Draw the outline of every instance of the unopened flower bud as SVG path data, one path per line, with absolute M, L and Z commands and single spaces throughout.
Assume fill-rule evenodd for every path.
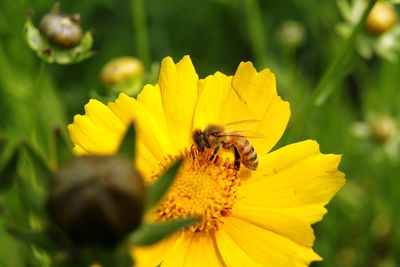
M 393 137 L 396 133 L 397 129 L 396 122 L 391 117 L 387 116 L 377 117 L 372 123 L 371 126 L 372 133 L 375 138 L 379 141 L 386 141 Z
M 62 167 L 55 173 L 50 190 L 48 205 L 49 212 L 52 219 L 70 238 L 77 245 L 114 246 L 129 233 L 137 228 L 141 223 L 144 207 L 145 189 L 141 178 L 129 160 L 119 157 L 82 156 L 74 159 Z
M 358 257 L 358 256 L 355 250 L 349 247 L 350 248 L 344 248 L 340 250 L 336 253 L 336 262 L 338 266 L 340 266 L 347 267 L 354 266 L 357 261 Z
M 368 31 L 374 34 L 381 34 L 388 31 L 392 29 L 395 24 L 397 20 L 397 14 L 392 4 L 382 1 L 377 1 L 373 8 L 368 16 L 365 24 Z
M 107 63 L 103 68 L 101 72 L 101 77 L 102 81 L 106 86 L 110 86 L 115 85 L 128 80 L 136 78 L 141 78 L 144 73 L 144 66 L 142 62 L 138 58 L 127 56 L 123 56 L 125 57 L 120 57 L 112 60 Z
M 305 30 L 304 26 L 300 22 L 292 21 L 286 21 L 279 27 L 278 32 L 278 37 L 281 44 L 289 48 L 295 48 L 299 46 L 304 42 L 305 38 Z
M 390 237 L 393 232 L 393 223 L 391 218 L 388 214 L 382 213 L 377 216 L 374 219 L 371 225 L 371 227 L 372 237 L 378 240 L 383 241 L 388 238 L 390 238 Z
M 82 30 L 80 24 L 80 16 L 77 14 L 69 16 L 67 15 L 55 13 L 49 13 L 44 16 L 41 20 L 39 28 L 42 35 L 43 35 L 52 43 L 61 47 L 66 48 L 71 48 L 78 45 L 80 43 L 82 36 Z

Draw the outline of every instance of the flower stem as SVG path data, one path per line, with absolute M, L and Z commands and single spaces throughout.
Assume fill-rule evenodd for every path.
M 291 137 L 294 136 L 298 136 L 310 117 L 315 108 L 324 104 L 327 100 L 334 92 L 334 90 L 338 91 L 340 87 L 331 88 L 330 86 L 334 80 L 336 83 L 341 79 L 343 79 L 350 70 L 349 66 L 353 57 L 354 53 L 355 41 L 357 36 L 364 26 L 366 20 L 372 8 L 377 0 L 369 0 L 368 4 L 360 20 L 353 29 L 350 35 L 343 45 L 339 53 L 326 69 L 322 77 L 317 84 L 303 110 L 299 116 L 298 122 L 294 123 Z
M 245 0 L 245 9 L 247 24 L 247 28 L 252 49 L 254 54 L 255 60 L 258 64 L 257 63 L 258 67 L 265 67 L 267 64 L 267 53 L 266 55 L 267 48 L 267 44 L 265 36 L 265 31 L 263 26 L 259 4 L 258 0 Z
M 42 96 L 43 89 L 42 86 L 42 81 L 45 74 L 45 71 L 46 63 L 44 60 L 40 60 L 40 65 L 38 73 L 34 82 L 32 90 L 31 107 L 31 127 L 30 127 L 32 142 L 35 143 L 37 142 L 37 134 L 39 119 L 40 108 L 40 104 Z
M 339 54 L 335 59 L 328 67 L 320 80 L 316 86 L 311 96 L 310 103 L 309 105 L 318 106 L 322 104 L 326 101 L 327 97 L 323 97 L 328 89 L 327 85 L 334 79 L 336 79 L 337 75 L 347 65 L 349 60 L 348 55 L 352 55 L 353 51 L 356 37 L 361 30 L 364 26 L 367 16 L 377 0 L 370 0 L 367 7 L 362 16 L 358 24 L 354 28 L 349 37 L 344 44 Z
M 143 61 L 146 68 L 149 68 L 151 63 L 151 58 L 148 39 L 148 33 L 145 0 L 131 0 L 131 13 L 136 37 L 135 40 L 137 49 L 138 57 Z

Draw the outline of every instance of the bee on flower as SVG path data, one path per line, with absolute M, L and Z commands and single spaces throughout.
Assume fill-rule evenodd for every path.
M 321 220 L 326 211 L 324 207 L 344 184 L 344 174 L 338 170 L 340 155 L 322 154 L 316 141 L 308 140 L 292 144 L 272 151 L 285 129 L 290 116 L 289 103 L 278 97 L 274 73 L 267 69 L 257 72 L 250 62 L 240 63 L 234 75 L 230 76 L 218 72 L 203 79 L 199 78 L 189 57 L 185 56 L 176 64 L 169 56 L 162 61 L 158 84 L 145 86 L 135 100 L 122 92 L 116 100 L 106 105 L 92 99 L 85 107 L 86 115 L 75 115 L 73 123 L 68 126 L 76 154 L 114 155 L 128 124 L 135 120 L 137 128 L 137 153 L 135 164 L 146 184 L 152 184 L 176 158 L 185 158 L 173 184 L 157 208 L 148 213 L 148 220 L 162 222 L 190 217 L 200 218 L 195 224 L 171 235 L 159 243 L 146 247 L 132 247 L 131 252 L 137 266 L 214 266 L 277 266 L 281 267 L 304 266 L 323 259 L 312 249 L 315 236 L 310 224 Z M 229 132 L 223 126 L 242 121 L 254 121 L 247 128 Z M 256 139 L 246 135 L 240 130 L 259 133 Z

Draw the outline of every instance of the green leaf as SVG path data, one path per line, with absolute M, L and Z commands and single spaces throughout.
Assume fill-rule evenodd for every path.
M 122 156 L 132 160 L 133 161 L 135 160 L 136 142 L 136 132 L 134 123 L 131 123 L 127 129 L 125 134 L 121 142 L 119 147 L 118 154 Z
M 12 225 L 7 225 L 6 228 L 7 232 L 17 239 L 18 239 L 27 243 L 30 245 L 34 245 L 40 248 L 47 250 L 54 250 L 54 245 L 52 241 L 48 237 L 46 232 L 42 231 L 33 230 L 19 227 Z
M 18 171 L 17 170 L 19 158 L 19 154 L 18 150 L 15 145 L 10 144 L 0 151 L 1 155 L 0 160 L 0 189 L 2 189 L 6 188 L 15 180 L 18 175 Z
M 138 230 L 134 232 L 130 240 L 134 245 L 144 246 L 153 244 L 163 239 L 169 235 L 173 233 L 191 225 L 196 222 L 197 218 L 187 218 L 183 219 L 167 222 L 163 223 L 147 223 L 143 224 Z
M 148 191 L 148 195 L 146 205 L 146 209 L 149 210 L 155 206 L 161 199 L 167 191 L 174 180 L 181 165 L 183 161 L 182 160 L 178 160 L 161 176 L 149 187 Z
M 42 51 L 42 52 L 48 48 L 50 47 L 50 45 L 48 41 L 44 38 L 42 36 L 37 28 L 33 25 L 31 20 L 27 18 L 27 20 L 24 27 L 25 35 L 26 40 L 31 49 L 37 52 Z
M 46 184 L 49 180 L 52 174 L 52 172 L 44 158 L 28 143 L 27 142 L 23 142 L 22 144 L 22 148 L 26 153 L 28 157 L 31 161 L 35 170 L 36 174 L 36 176 L 38 179 Z
M 53 134 L 52 150 L 54 162 L 56 163 L 56 167 L 62 164 L 68 160 L 72 157 L 72 149 L 71 144 L 68 139 L 65 135 L 61 128 L 58 127 L 54 129 Z

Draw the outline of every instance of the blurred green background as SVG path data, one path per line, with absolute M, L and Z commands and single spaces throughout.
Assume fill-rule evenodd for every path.
M 32 112 L 38 108 L 39 128 L 35 143 L 45 157 L 49 158 L 51 133 L 55 125 L 65 126 L 72 121 L 74 114 L 83 113 L 83 106 L 94 95 L 107 97 L 111 93 L 101 84 L 100 74 L 102 66 L 112 58 L 127 55 L 135 56 L 144 61 L 148 73 L 152 62 L 158 63 L 164 56 L 172 56 L 176 62 L 184 55 L 190 55 L 200 77 L 219 71 L 232 75 L 240 61 L 251 61 L 260 69 L 268 66 L 276 75 L 279 94 L 291 103 L 292 115 L 288 130 L 278 146 L 305 139 L 318 139 L 322 152 L 344 154 L 340 170 L 346 173 L 347 184 L 328 206 L 329 211 L 322 223 L 315 224 L 316 236 L 315 249 L 325 260 L 312 266 L 370 266 L 389 267 L 400 266 L 400 230 L 399 137 L 398 128 L 400 121 L 400 62 L 392 57 L 390 61 L 376 54 L 367 59 L 358 53 L 357 41 L 365 44 L 364 39 L 357 39 L 345 56 L 347 60 L 332 76 L 323 91 L 328 93 L 324 102 L 305 113 L 304 108 L 313 90 L 330 64 L 340 55 L 346 40 L 337 30 L 336 26 L 345 21 L 338 7 L 341 1 L 319 0 L 258 1 L 254 0 L 177 0 L 173 1 L 149 0 L 60 1 L 63 13 L 81 13 L 83 29 L 93 31 L 95 55 L 81 63 L 70 65 L 43 64 L 25 42 L 23 30 L 27 14 L 33 12 L 33 21 L 37 26 L 41 16 L 50 10 L 55 1 L 43 0 L 0 0 L 0 136 L 9 140 L 31 139 Z M 29 247 L 15 240 L 0 227 L 0 266 L 35 266 L 40 255 Z M 15 186 L 10 186 L 0 192 L 0 224 L 11 221 L 28 220 Z M 376 39 L 361 28 L 360 36 Z

